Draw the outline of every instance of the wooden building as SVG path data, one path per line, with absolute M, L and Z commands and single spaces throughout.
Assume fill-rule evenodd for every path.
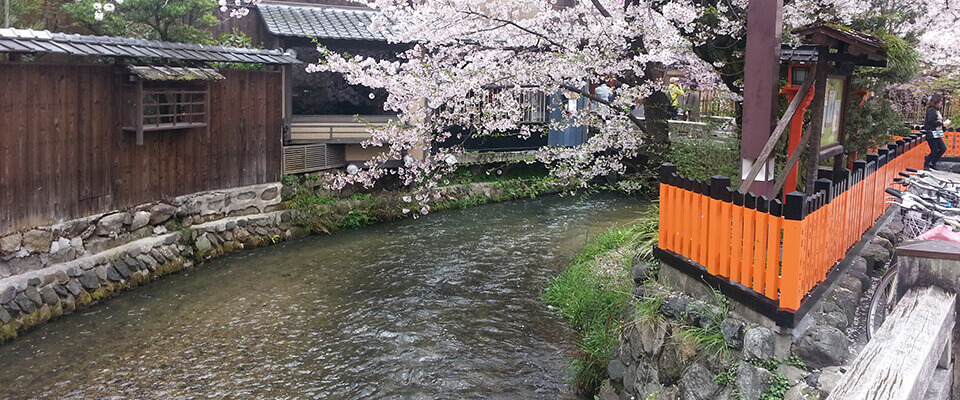
M 286 82 L 285 110 L 288 128 L 284 141 L 284 173 L 295 173 L 342 167 L 350 163 L 359 164 L 378 154 L 377 148 L 363 148 L 360 143 L 369 138 L 368 125 L 381 125 L 396 118 L 395 114 L 382 110 L 387 93 L 360 86 L 350 85 L 337 73 L 306 73 L 306 65 L 318 61 L 317 42 L 334 52 L 388 59 L 407 49 L 407 44 L 391 44 L 383 34 L 367 29 L 380 12 L 340 0 L 316 0 L 307 2 L 263 2 L 252 8 L 249 16 L 239 20 L 226 18 L 217 30 L 224 34 L 240 29 L 255 43 L 266 48 L 281 49 L 297 57 L 302 63 L 292 67 Z M 445 141 L 437 146 L 459 145 L 473 151 L 502 151 L 535 149 L 548 144 L 547 134 L 525 139 L 510 136 L 475 138 L 465 135 L 465 139 Z M 529 123 L 546 123 L 551 116 L 546 106 L 552 97 L 539 93 L 527 97 L 532 107 L 525 117 Z M 560 141 L 561 136 L 572 136 L 568 131 L 557 131 L 550 134 L 558 145 L 569 145 L 570 140 Z
M 259 50 L 11 29 L 0 29 L 0 233 L 101 213 L 191 193 L 279 181 L 281 175 L 282 103 L 282 67 L 298 61 L 275 50 Z M 226 65 L 257 66 L 250 69 L 229 69 Z

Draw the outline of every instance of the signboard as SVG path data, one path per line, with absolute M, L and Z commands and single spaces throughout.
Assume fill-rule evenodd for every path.
M 827 77 L 824 103 L 823 120 L 820 148 L 823 149 L 838 144 L 841 127 L 844 96 L 844 77 Z

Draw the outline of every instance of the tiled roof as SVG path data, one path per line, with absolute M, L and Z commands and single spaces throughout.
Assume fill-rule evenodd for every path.
M 387 41 L 381 32 L 370 32 L 368 28 L 374 16 L 379 15 L 378 11 L 360 8 L 341 8 L 325 6 L 298 6 L 260 3 L 257 7 L 262 18 L 269 32 L 277 36 L 288 37 L 305 37 L 321 39 L 363 40 L 374 41 Z
M 215 70 L 210 68 L 168 67 L 170 66 L 138 66 L 130 65 L 127 68 L 131 73 L 145 80 L 158 81 L 192 81 L 196 80 L 207 81 L 214 81 L 226 79 L 225 77 Z
M 6 28 L 0 30 L 0 53 L 57 53 L 81 56 L 106 56 L 140 58 L 156 58 L 172 60 L 215 62 L 229 62 L 275 64 L 287 64 L 300 63 L 296 59 L 285 55 L 279 50 L 264 50 L 193 44 L 113 37 L 57 33 Z
M 789 45 L 783 44 L 781 48 L 780 58 L 781 62 L 808 63 L 816 63 L 818 60 L 819 52 L 817 46 L 813 45 L 804 44 L 797 47 L 793 47 Z

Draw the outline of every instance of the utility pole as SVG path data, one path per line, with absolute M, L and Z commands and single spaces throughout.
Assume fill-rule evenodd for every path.
M 741 151 L 741 179 L 745 179 L 747 173 L 755 163 L 764 163 L 765 167 L 761 170 L 754 183 L 747 189 L 759 196 L 764 195 L 771 197 L 775 177 L 773 157 L 763 160 L 757 159 L 772 132 L 776 119 L 777 100 L 783 8 L 783 0 L 750 0 L 748 6 L 744 83 L 743 117 Z
M 9 14 L 10 0 L 5 0 L 4 5 L 4 15 L 5 13 L 4 21 L 4 28 L 9 28 L 10 24 L 9 19 Z

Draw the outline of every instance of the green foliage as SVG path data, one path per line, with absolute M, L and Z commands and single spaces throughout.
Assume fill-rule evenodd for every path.
M 647 261 L 654 261 L 653 251 L 653 247 L 657 244 L 659 236 L 659 204 L 654 203 L 642 213 L 640 218 L 634 225 L 634 230 L 637 236 L 635 240 L 637 244 L 638 257 Z
M 217 40 L 217 43 L 221 46 L 251 49 L 259 48 L 259 46 L 254 46 L 251 38 L 237 28 L 233 28 L 232 33 L 222 33 Z M 233 62 L 229 63 L 211 63 L 215 68 L 254 70 L 263 69 L 264 65 L 257 63 L 242 63 Z
M 351 200 L 362 201 L 368 201 L 372 199 L 374 195 L 367 193 L 357 193 L 352 195 L 351 195 L 349 199 Z
M 366 226 L 376 222 L 376 218 L 370 215 L 366 211 L 360 210 L 351 210 L 341 221 L 339 225 L 345 228 L 358 228 Z
M 298 208 L 310 208 L 311 206 L 331 204 L 336 203 L 339 199 L 330 196 L 310 195 L 312 196 L 304 196 L 297 199 L 293 204 Z
M 723 386 L 732 387 L 736 382 L 739 377 L 739 370 L 736 364 L 732 364 L 730 367 L 722 371 L 717 375 L 713 379 L 716 384 Z
M 462 197 L 455 200 L 442 202 L 435 207 L 437 209 L 463 209 L 485 204 L 490 200 L 485 197 L 479 197 Z
M 102 21 L 95 20 L 94 4 L 100 0 L 80 0 L 63 5 L 63 9 L 74 19 L 75 23 L 92 31 L 96 34 L 178 42 L 210 44 L 214 43 L 211 33 L 206 29 L 216 24 L 218 20 L 212 15 L 217 3 L 207 0 L 127 0 L 122 4 L 118 4 L 115 11 L 105 13 Z
M 753 365 L 758 367 L 763 368 L 769 371 L 776 371 L 779 365 L 782 364 L 782 360 L 774 358 L 769 358 L 767 359 L 755 359 L 747 360 L 747 362 Z
M 771 371 L 774 377 L 774 380 L 769 387 L 760 397 L 761 400 L 783 400 L 785 394 L 789 389 L 789 382 L 784 374 L 774 369 Z
M 860 105 L 861 100 L 859 96 L 853 95 L 848 101 L 848 110 L 846 124 L 847 139 L 844 145 L 848 153 L 856 153 L 859 158 L 863 158 L 868 150 L 888 143 L 891 135 L 904 136 L 909 135 L 909 129 L 903 125 L 903 117 L 896 112 L 888 99 L 881 97 L 872 97 Z M 863 82 L 855 78 L 852 83 Z
M 847 154 L 857 153 L 858 158 L 863 158 L 867 150 L 888 143 L 891 135 L 904 136 L 909 135 L 909 129 L 903 125 L 904 116 L 899 114 L 889 99 L 884 96 L 871 96 L 866 100 L 856 92 L 884 93 L 886 87 L 891 84 L 910 82 L 918 72 L 920 67 L 920 57 L 913 45 L 896 35 L 886 34 L 882 30 L 878 32 L 884 41 L 888 59 L 888 66 L 884 68 L 860 67 L 855 70 L 850 82 L 851 95 L 847 102 L 847 116 L 845 130 L 847 136 L 844 145 Z M 893 18 L 889 14 L 873 18 Z M 874 24 L 883 24 L 875 20 Z
M 663 158 L 667 162 L 675 164 L 679 174 L 695 179 L 706 180 L 715 175 L 723 175 L 731 178 L 734 184 L 738 183 L 740 156 L 739 142 L 734 140 L 717 142 L 709 139 L 688 140 L 680 139 L 672 142 L 670 149 Z
M 630 256 L 619 259 L 619 267 L 614 271 L 600 271 L 598 258 L 609 257 L 618 249 L 626 249 L 629 254 L 636 248 L 638 236 L 635 225 L 625 227 L 616 227 L 601 234 L 589 241 L 581 252 L 574 257 L 570 266 L 559 275 L 553 278 L 543 295 L 544 302 L 553 307 L 571 324 L 580 335 L 579 350 L 571 366 L 576 384 L 592 392 L 606 377 L 606 368 L 610 360 L 610 354 L 617 341 L 621 323 L 619 319 L 620 312 L 630 299 L 633 284 L 629 269 Z
M 300 180 L 298 176 L 294 175 L 283 175 L 281 178 L 281 183 L 285 186 L 289 186 L 298 185 L 300 184 Z
M 785 394 L 789 389 L 789 383 L 786 376 L 777 369 L 782 364 L 792 365 L 799 368 L 806 369 L 806 365 L 795 355 L 792 355 L 783 359 L 772 358 L 760 360 L 758 359 L 746 360 L 751 364 L 769 371 L 773 374 L 774 379 L 770 386 L 765 392 L 761 394 L 760 400 L 782 400 Z
M 803 369 L 807 369 L 807 365 L 795 354 L 790 355 L 782 362 L 788 365 Z
M 873 69 L 865 69 L 863 75 L 875 77 L 880 83 L 903 83 L 908 82 L 916 75 L 920 68 L 920 56 L 917 50 L 907 41 L 895 35 L 882 35 L 889 65 L 885 68 Z
M 660 311 L 663 299 L 663 297 L 652 295 L 654 296 L 645 296 L 633 301 L 634 319 L 647 323 L 652 323 L 662 318 Z
M 697 326 L 685 326 L 677 329 L 676 335 L 686 341 L 692 341 L 698 349 L 714 353 L 715 356 L 722 358 L 727 358 L 730 347 L 726 341 L 720 328 L 729 310 L 729 301 L 723 294 L 718 291 L 714 290 L 713 293 L 715 308 L 708 305 L 700 308 L 697 312 L 708 318 L 710 322 L 705 327 Z
M 9 0 L 10 14 L 10 26 L 22 29 L 44 29 L 43 10 L 44 1 L 40 0 Z M 3 15 L 0 15 L 0 22 L 2 22 Z
M 218 44 L 229 47 L 248 48 L 257 48 L 252 43 L 252 39 L 243 32 L 236 28 L 233 28 L 232 33 L 224 33 L 219 36 L 218 40 Z

